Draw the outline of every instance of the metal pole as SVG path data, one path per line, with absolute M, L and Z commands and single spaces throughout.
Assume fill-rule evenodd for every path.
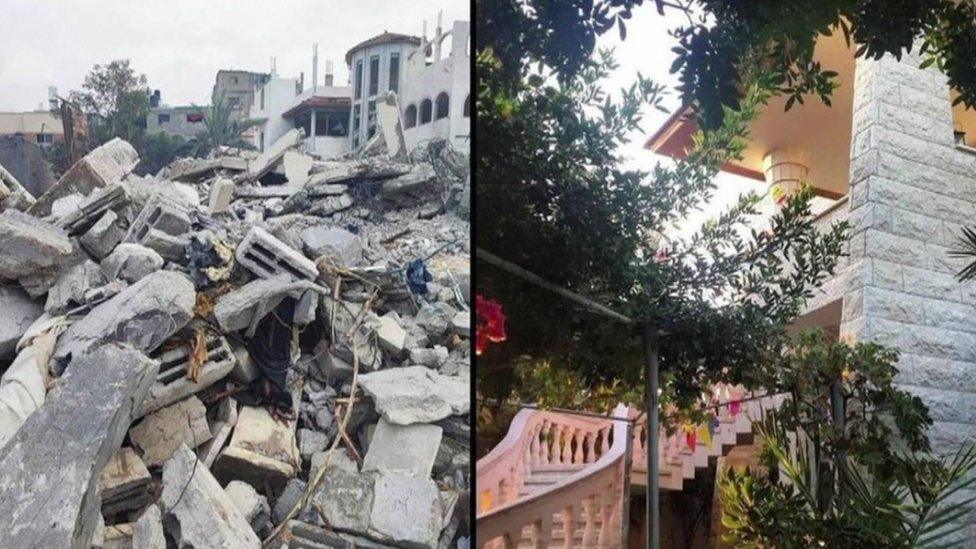
M 657 345 L 657 331 L 649 323 L 645 325 L 644 335 L 645 351 L 645 400 L 647 419 L 646 467 L 648 476 L 647 483 L 646 517 L 647 531 L 647 541 L 646 546 L 650 549 L 659 549 L 660 530 L 659 519 L 659 457 L 658 453 L 659 431 L 659 407 L 658 384 L 659 365 Z

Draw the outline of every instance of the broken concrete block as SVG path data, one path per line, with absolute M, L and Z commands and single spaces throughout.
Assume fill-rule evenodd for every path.
M 51 212 L 51 208 L 56 200 L 73 193 L 88 195 L 95 189 L 103 187 L 120 180 L 134 168 L 139 160 L 138 154 L 130 144 L 118 137 L 93 150 L 75 164 L 46 192 L 39 197 L 34 205 L 28 209 L 28 213 L 40 217 L 47 217 Z
M 255 280 L 227 294 L 221 296 L 214 308 L 214 316 L 222 330 L 226 332 L 239 330 L 249 327 L 256 313 L 262 316 L 273 310 L 288 294 L 298 298 L 298 293 L 313 287 L 310 283 L 302 281 L 293 283 L 291 277 L 283 274 L 278 276 Z
M 282 162 L 288 186 L 297 187 L 302 187 L 309 181 L 309 173 L 313 164 L 313 158 L 297 151 L 290 150 L 285 152 L 282 158 Z
M 81 204 L 85 201 L 86 197 L 77 193 L 73 193 L 58 199 L 52 205 L 49 219 L 58 220 L 69 214 L 78 210 Z
M 55 390 L 50 393 L 43 406 L 33 413 L 0 452 L 0 541 L 0 547 L 89 547 L 100 513 L 98 486 L 100 472 L 119 448 L 130 423 L 133 409 L 147 393 L 158 365 L 140 352 L 113 345 L 106 345 L 86 356 L 73 361 Z
M 235 254 L 238 262 L 262 278 L 270 278 L 277 275 L 286 274 L 298 280 L 306 279 L 313 280 L 317 277 L 318 271 L 314 263 L 303 255 L 279 240 L 260 227 L 253 227 L 238 247 Z
M 275 489 L 279 489 L 291 478 L 295 477 L 300 469 L 301 461 L 296 442 L 296 419 L 283 424 L 275 420 L 266 409 L 243 405 L 239 413 L 237 424 L 228 447 L 223 450 L 215 462 L 213 468 L 214 475 L 225 483 L 235 479 L 244 481 L 256 486 L 263 486 L 266 481 Z
M 106 526 L 103 544 L 103 549 L 130 549 L 133 547 L 132 540 L 135 528 L 135 523 L 120 523 L 110 526 Z
M 330 439 L 326 434 L 315 430 L 302 428 L 298 430 L 297 437 L 298 437 L 299 453 L 304 460 L 310 460 L 313 454 L 324 451 L 328 444 Z
M 142 245 L 156 252 L 162 257 L 167 260 L 179 263 L 183 263 L 185 259 L 185 249 L 190 239 L 180 236 L 173 236 L 156 229 L 149 229 L 141 241 Z
M 211 213 L 219 213 L 227 210 L 234 196 L 234 184 L 232 180 L 225 178 L 218 178 L 213 184 L 211 188 L 209 202 L 208 206 Z
M 295 548 L 314 549 L 339 548 L 374 549 L 387 549 L 388 545 L 377 543 L 365 538 L 341 532 L 332 531 L 300 520 L 291 520 L 287 524 L 277 542 L 284 538 L 289 540 L 287 547 Z M 284 545 L 270 545 L 270 549 L 281 549 Z
M 378 122 L 387 146 L 389 157 L 394 160 L 405 160 L 408 154 L 404 134 L 404 127 L 396 94 L 390 91 L 384 98 L 376 103 Z
M 414 319 L 417 325 L 423 328 L 431 337 L 436 338 L 445 334 L 449 327 L 449 322 L 447 317 L 440 311 L 428 306 L 421 307 Z
M 310 460 L 310 467 L 309 478 L 316 478 L 320 469 L 329 461 L 329 468 L 333 467 L 354 473 L 358 472 L 358 467 L 355 461 L 346 454 L 347 450 L 339 447 L 338 449 L 315 453 Z M 331 454 L 331 460 L 328 459 Z
M 125 238 L 126 242 L 144 243 L 147 236 L 152 229 L 168 235 L 175 236 L 181 235 L 189 231 L 192 227 L 192 223 L 184 206 L 176 201 L 168 198 L 158 193 L 153 195 L 133 222 Z
M 256 158 L 248 163 L 247 176 L 252 180 L 260 178 L 274 168 L 277 163 L 281 160 L 287 150 L 296 147 L 304 136 L 304 131 L 301 129 L 292 129 L 280 138 Z
M 275 503 L 272 516 L 273 520 L 275 524 L 280 524 L 296 504 L 303 498 L 307 488 L 307 482 L 296 478 L 289 481 Z
M 359 265 L 362 261 L 362 242 L 358 236 L 342 228 L 323 225 L 309 228 L 303 231 L 301 235 L 305 251 L 312 257 L 328 256 L 329 260 L 337 266 L 344 267 Z
M 166 549 L 166 542 L 162 522 L 162 516 L 159 507 L 155 504 L 148 506 L 136 522 L 133 529 L 132 542 L 131 549 Z
M 396 319 L 388 313 L 388 314 L 378 318 L 375 329 L 378 341 L 381 347 L 396 357 L 402 351 L 406 340 L 407 333 Z
M 193 314 L 196 296 L 192 282 L 182 274 L 170 271 L 158 271 L 143 278 L 107 301 L 95 307 L 85 317 L 71 325 L 59 338 L 53 359 L 52 370 L 56 375 L 60 374 L 72 356 L 79 356 L 107 342 L 126 343 L 141 351 L 150 352 L 188 323 Z
M 466 337 L 470 337 L 470 325 L 471 323 L 469 311 L 462 311 L 457 313 L 452 317 L 450 325 L 452 330 L 457 334 Z
M 378 371 L 360 375 L 359 381 L 365 392 L 373 397 L 377 411 L 389 422 L 400 425 L 409 425 L 415 423 L 429 423 L 449 416 L 468 413 L 470 405 L 470 388 L 466 379 L 454 376 L 445 376 L 422 366 L 411 366 Z
M 103 273 L 108 280 L 120 279 L 132 283 L 136 282 L 146 276 L 161 269 L 164 263 L 163 258 L 156 252 L 140 244 L 128 243 L 122 243 L 117 246 L 112 253 L 103 260 L 100 267 Z
M 419 365 L 431 368 L 438 368 L 447 362 L 449 356 L 449 352 L 445 346 L 436 345 L 432 348 L 418 348 L 410 349 L 409 354 L 410 362 L 415 365 Z
M 75 211 L 59 219 L 58 226 L 65 230 L 69 235 L 76 235 L 87 231 L 109 212 L 116 213 L 129 203 L 129 197 L 126 188 L 121 184 L 114 183 L 101 189 L 96 190 L 83 201 Z
M 35 197 L 25 188 L 21 184 L 14 176 L 0 164 L 0 210 L 7 209 L 13 209 L 21 211 L 25 211 L 36 202 Z
M 0 360 L 14 355 L 17 343 L 29 326 L 45 312 L 42 303 L 32 299 L 24 290 L 14 285 L 0 285 Z
M 184 445 L 180 445 L 163 467 L 163 492 L 160 499 L 166 531 L 173 533 L 179 547 L 249 548 L 260 549 L 260 541 L 245 518 L 206 467 L 198 462 L 192 451 Z
M 373 471 L 406 472 L 422 478 L 429 478 L 440 446 L 443 431 L 441 427 L 428 424 L 406 425 L 394 425 L 381 418 L 377 425 L 364 460 L 363 471 Z
M 392 197 L 404 193 L 416 190 L 431 184 L 437 180 L 437 174 L 429 164 L 418 164 L 408 173 L 383 182 L 382 190 L 383 196 Z
M 370 515 L 370 531 L 371 537 L 402 547 L 436 547 L 443 524 L 442 508 L 439 491 L 436 484 L 429 478 L 424 478 L 402 473 L 383 473 L 374 482 L 373 504 Z
M 257 378 L 260 374 L 256 366 L 251 359 L 246 347 L 235 342 L 232 346 L 236 360 L 235 366 L 229 375 L 230 379 L 241 385 L 247 385 Z
M 327 523 L 334 529 L 362 533 L 369 531 L 370 517 L 373 505 L 374 489 L 372 476 L 360 474 L 353 465 L 353 470 L 340 466 L 334 461 L 325 472 L 313 498 L 314 506 L 320 510 Z
M 100 261 L 109 254 L 124 239 L 125 231 L 121 228 L 117 214 L 111 210 L 107 210 L 79 239 L 81 246 L 94 258 Z
M 213 438 L 206 420 L 206 409 L 201 401 L 194 395 L 189 398 L 159 410 L 147 416 L 129 432 L 130 439 L 142 452 L 143 461 L 150 467 L 161 465 L 173 455 L 177 448 L 184 444 L 192 448 L 196 447 Z
M 271 527 L 271 510 L 267 498 L 258 494 L 252 486 L 242 481 L 233 480 L 224 489 L 230 499 L 258 535 L 263 536 Z
M 96 526 L 95 531 L 92 537 L 92 549 L 104 549 L 105 533 L 105 525 L 104 518 L 100 513 L 98 516 L 98 522 Z
M 16 279 L 52 268 L 72 253 L 72 245 L 65 232 L 35 217 L 13 209 L 8 209 L 0 214 L 0 279 Z
M 87 260 L 82 263 L 68 269 L 59 276 L 56 283 L 49 290 L 45 306 L 45 310 L 48 314 L 55 315 L 63 314 L 85 303 L 85 295 L 92 288 L 96 288 L 104 285 L 106 281 L 98 265 L 91 261 Z
M 238 417 L 237 402 L 232 398 L 227 398 L 220 402 L 215 420 L 210 426 L 211 433 L 213 433 L 213 438 L 199 447 L 197 451 L 198 458 L 210 468 L 229 439 L 237 423 Z
M 187 345 L 152 355 L 160 364 L 159 374 L 148 395 L 140 408 L 138 416 L 150 413 L 200 391 L 222 379 L 233 369 L 235 362 L 232 350 L 224 337 L 208 332 L 205 341 L 207 358 L 198 371 L 195 381 L 186 377 L 190 364 L 190 351 Z
M 307 212 L 308 214 L 323 217 L 327 217 L 351 207 L 354 202 L 351 196 L 346 194 L 335 196 L 326 196 L 315 201 L 311 208 Z
M 102 471 L 99 482 L 101 497 L 101 512 L 103 516 L 110 516 L 123 511 L 141 509 L 150 501 L 151 497 L 147 489 L 151 479 L 150 475 L 142 459 L 136 454 L 132 448 L 125 447 L 116 452 Z

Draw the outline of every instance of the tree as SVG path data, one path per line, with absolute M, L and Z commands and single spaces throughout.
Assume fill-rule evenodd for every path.
M 822 234 L 813 227 L 808 206 L 810 190 L 799 193 L 771 222 L 770 231 L 747 231 L 746 224 L 757 211 L 759 197 L 751 194 L 685 241 L 666 241 L 669 228 L 710 199 L 719 167 L 740 153 L 747 124 L 771 95 L 771 75 L 758 68 L 752 72 L 739 112 L 727 108 L 722 127 L 699 134 L 688 158 L 671 167 L 658 166 L 650 173 L 622 169 L 618 148 L 639 125 L 642 108 L 658 106 L 663 89 L 643 77 L 612 100 L 599 85 L 615 64 L 606 51 L 584 62 L 578 74 L 560 79 L 527 50 L 514 71 L 488 47 L 477 54 L 478 73 L 477 242 L 482 247 L 557 284 L 592 297 L 641 322 L 649 322 L 669 333 L 659 344 L 666 396 L 687 408 L 710 385 L 719 381 L 755 384 L 753 367 L 782 344 L 786 325 L 799 313 L 809 290 L 832 272 L 847 229 L 843 223 Z M 478 292 L 505 305 L 509 340 L 479 357 L 479 389 L 484 396 L 508 396 L 516 379 L 505 367 L 515 364 L 520 371 L 548 364 L 577 374 L 585 388 L 642 387 L 640 348 L 635 334 L 608 321 L 587 316 L 560 299 L 485 265 L 478 272 Z
M 76 104 L 89 116 L 89 148 L 93 148 L 115 137 L 119 137 L 133 143 L 139 143 L 144 132 L 149 111 L 149 92 L 145 75 L 139 75 L 131 68 L 129 60 L 115 60 L 106 65 L 96 64 L 85 78 L 81 91 L 71 91 L 70 100 Z
M 134 171 L 139 175 L 154 174 L 161 169 L 180 157 L 196 156 L 197 144 L 194 140 L 187 141 L 181 136 L 160 131 L 146 134 L 143 138 L 139 148 L 140 162 Z
M 222 146 L 250 149 L 254 148 L 243 136 L 244 132 L 254 125 L 255 121 L 238 119 L 233 114 L 233 106 L 222 94 L 214 90 L 212 96 L 211 105 L 205 113 L 204 118 L 205 129 L 198 134 L 200 145 L 200 153 L 203 154 Z
M 976 449 L 967 445 L 947 459 L 932 458 L 925 430 L 932 422 L 921 399 L 895 387 L 897 352 L 870 343 L 846 344 L 831 341 L 821 332 L 801 334 L 790 351 L 768 365 L 765 386 L 790 394 L 781 409 L 769 412 L 757 429 L 763 470 L 721 471 L 718 478 L 724 512 L 722 520 L 727 529 L 724 540 L 738 547 L 843 547 L 860 543 L 870 547 L 909 547 L 944 546 L 951 536 L 967 525 L 960 522 L 976 498 L 961 495 L 976 482 L 970 474 L 976 463 Z
M 817 35 L 841 32 L 858 46 L 855 55 L 877 59 L 887 53 L 900 56 L 921 38 L 920 51 L 948 75 L 949 83 L 961 93 L 958 100 L 970 107 L 976 106 L 976 2 L 949 0 L 711 0 L 653 0 L 658 12 L 675 11 L 685 15 L 687 23 L 674 30 L 676 60 L 670 69 L 680 74 L 679 90 L 685 103 L 694 104 L 706 127 L 718 127 L 726 106 L 737 109 L 746 88 L 742 79 L 743 69 L 756 61 L 769 69 L 779 93 L 791 96 L 787 103 L 802 102 L 804 94 L 815 94 L 827 103 L 837 73 L 813 61 L 813 48 Z M 593 52 L 597 36 L 617 27 L 622 40 L 626 38 L 626 22 L 645 0 L 479 0 L 477 13 L 478 21 L 477 49 L 483 50 L 490 44 L 497 44 L 496 55 L 514 76 L 523 50 L 553 70 L 565 81 L 574 77 Z

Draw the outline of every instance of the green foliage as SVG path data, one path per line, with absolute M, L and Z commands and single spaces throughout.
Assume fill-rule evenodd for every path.
M 234 117 L 231 103 L 225 99 L 222 93 L 218 93 L 215 88 L 211 100 L 211 105 L 204 114 L 205 129 L 198 134 L 198 139 L 200 146 L 199 154 L 203 155 L 221 146 L 226 146 L 247 149 L 253 149 L 252 145 L 244 139 L 243 133 L 255 123 L 250 120 L 241 120 Z
M 812 288 L 832 272 L 844 238 L 845 223 L 821 234 L 812 226 L 809 206 L 810 190 L 800 192 L 772 221 L 772 231 L 747 233 L 745 226 L 757 214 L 758 196 L 750 194 L 686 241 L 665 242 L 664 235 L 678 222 L 711 199 L 719 166 L 740 153 L 747 125 L 770 96 L 767 76 L 758 72 L 739 111 L 728 110 L 722 127 L 698 135 L 687 159 L 670 167 L 658 166 L 651 172 L 620 169 L 619 148 L 640 124 L 642 109 L 658 107 L 664 89 L 641 76 L 613 100 L 599 84 L 615 66 L 608 51 L 586 61 L 577 75 L 565 81 L 553 80 L 545 70 L 532 72 L 513 87 L 507 80 L 502 60 L 489 48 L 477 54 L 479 76 L 477 133 L 479 137 L 476 238 L 480 246 L 559 285 L 593 297 L 634 318 L 652 322 L 669 333 L 659 342 L 666 397 L 686 406 L 714 381 L 754 382 L 753 367 L 780 342 L 785 324 L 794 319 Z M 635 335 L 606 320 L 582 314 L 569 303 L 484 265 L 479 271 L 478 288 L 484 295 L 502 300 L 508 316 L 509 342 L 478 360 L 485 394 L 501 397 L 513 388 L 514 377 L 493 375 L 521 353 L 572 369 L 590 386 L 642 387 L 641 348 Z M 657 255 L 667 248 L 666 262 Z
M 129 60 L 115 60 L 106 65 L 96 64 L 85 78 L 81 91 L 71 91 L 70 100 L 80 107 L 88 116 L 88 148 L 94 148 L 118 136 L 134 144 L 140 142 L 146 126 L 146 117 L 149 112 L 149 93 L 145 75 L 137 75 L 130 65 Z
M 62 141 L 52 144 L 42 149 L 42 155 L 45 160 L 51 163 L 55 176 L 58 177 L 70 168 L 70 155 L 66 143 Z
M 952 251 L 948 254 L 953 257 L 970 258 L 976 258 L 976 232 L 971 228 L 963 227 L 961 236 L 958 243 L 961 247 L 957 250 Z M 974 259 L 961 271 L 957 274 L 957 278 L 961 281 L 968 281 L 976 278 L 976 259 Z
M 771 411 L 757 428 L 764 472 L 747 470 L 720 472 L 719 485 L 724 509 L 722 521 L 727 529 L 726 541 L 738 547 L 839 547 L 862 543 L 872 547 L 918 547 L 944 544 L 960 527 L 959 521 L 974 499 L 953 497 L 976 481 L 969 473 L 976 464 L 976 448 L 966 447 L 948 459 L 931 458 L 925 430 L 931 423 L 926 406 L 916 397 L 894 387 L 897 353 L 868 342 L 850 346 L 830 341 L 823 333 L 813 332 L 799 336 L 792 351 L 769 365 L 769 386 L 791 394 L 779 411 Z
M 136 169 L 137 174 L 154 174 L 178 158 L 186 156 L 194 156 L 195 150 L 195 143 L 187 141 L 181 136 L 160 131 L 147 134 L 143 137 L 139 152 L 140 156 L 140 162 Z
M 812 94 L 828 103 L 837 73 L 813 60 L 812 53 L 817 36 L 842 32 L 848 40 L 857 44 L 856 55 L 876 59 L 887 53 L 899 56 L 913 48 L 916 38 L 924 38 L 920 52 L 944 71 L 966 105 L 976 107 L 976 4 L 951 0 L 675 0 L 667 2 L 655 0 L 659 12 L 682 12 L 687 22 L 674 30 L 676 60 L 670 69 L 679 74 L 679 89 L 685 103 L 694 103 L 707 128 L 720 126 L 727 106 L 737 110 L 748 86 L 743 70 L 756 62 L 771 72 L 779 92 L 789 97 L 787 104 L 802 103 L 805 95 Z M 616 26 L 625 40 L 627 22 L 633 10 L 646 4 L 641 0 L 480 0 L 477 5 L 479 51 L 490 44 L 500 44 L 497 51 L 511 77 L 525 72 L 521 52 L 524 47 L 529 57 L 551 67 L 562 80 L 571 79 L 584 65 L 594 49 L 596 37 Z

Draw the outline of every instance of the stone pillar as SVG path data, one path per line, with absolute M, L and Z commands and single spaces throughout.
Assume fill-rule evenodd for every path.
M 788 198 L 797 192 L 807 180 L 809 161 L 809 156 L 804 150 L 796 148 L 773 149 L 766 154 L 763 160 L 763 169 L 766 181 L 770 189 L 770 195 L 776 207 L 782 207 Z
M 888 55 L 878 61 L 860 58 L 856 60 L 850 175 L 851 236 L 849 266 L 842 313 L 841 338 L 851 340 L 871 340 L 901 350 L 899 384 L 926 402 L 935 423 L 930 432 L 933 448 L 940 453 L 951 452 L 976 433 L 976 294 L 973 283 L 961 284 L 953 278 L 967 261 L 949 257 L 963 226 L 976 224 L 976 156 L 955 147 L 949 89 L 945 76 L 934 69 L 920 69 L 918 55 L 905 55 L 900 62 Z

